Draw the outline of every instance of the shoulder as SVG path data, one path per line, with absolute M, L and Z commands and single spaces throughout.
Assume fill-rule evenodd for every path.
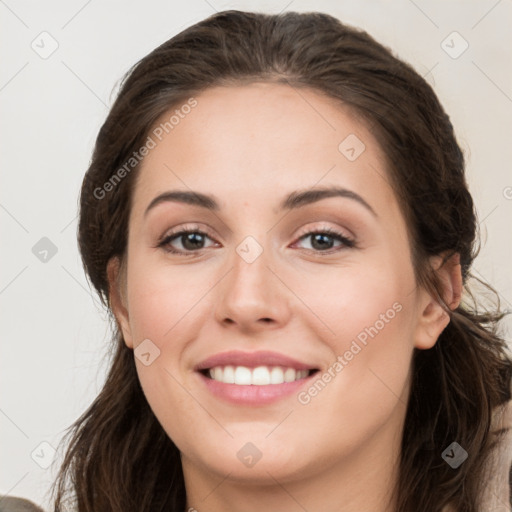
M 496 409 L 493 418 L 493 422 L 491 429 L 496 444 L 492 452 L 489 463 L 490 467 L 490 473 L 493 477 L 486 489 L 483 503 L 488 507 L 487 510 L 499 510 L 510 511 L 511 495 L 510 483 L 512 460 L 512 400 L 509 400 L 501 406 Z
M 22 498 L 9 496 L 5 496 L 0 498 L 0 512 L 43 512 L 42 509 L 29 500 Z
M 491 429 L 493 440 L 495 443 L 494 447 L 487 462 L 488 470 L 488 474 L 491 475 L 491 479 L 484 488 L 484 493 L 481 499 L 479 510 L 502 512 L 508 512 L 512 511 L 511 505 L 512 487 L 511 489 L 512 477 L 511 467 L 512 465 L 512 400 L 510 400 L 495 409 Z M 442 508 L 442 512 L 458 512 L 457 506 L 450 504 Z

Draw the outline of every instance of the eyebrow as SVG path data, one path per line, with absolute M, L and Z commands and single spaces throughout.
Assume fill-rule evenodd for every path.
M 291 192 L 281 203 L 278 211 L 297 209 L 303 206 L 314 203 L 327 198 L 340 197 L 354 200 L 363 206 L 376 217 L 378 216 L 374 209 L 358 194 L 348 189 L 340 187 L 324 187 Z M 194 191 L 185 191 L 175 190 L 165 192 L 155 197 L 150 203 L 146 209 L 144 216 L 146 216 L 151 209 L 164 202 L 178 202 L 201 207 L 213 211 L 220 211 L 219 203 L 214 196 Z

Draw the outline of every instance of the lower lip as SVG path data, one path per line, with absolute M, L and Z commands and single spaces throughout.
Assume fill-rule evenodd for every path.
M 209 378 L 198 371 L 198 374 L 209 390 L 212 394 L 229 402 L 239 405 L 251 405 L 255 406 L 273 403 L 296 392 L 307 383 L 315 374 L 309 376 L 292 382 L 287 382 L 280 384 L 258 385 L 246 385 L 228 384 Z

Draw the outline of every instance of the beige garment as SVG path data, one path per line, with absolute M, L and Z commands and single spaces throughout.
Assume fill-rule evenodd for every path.
M 0 497 L 0 512 L 43 512 L 41 508 L 40 508 L 30 501 L 23 498 L 9 496 Z
M 499 407 L 495 412 L 492 431 L 496 432 L 507 428 L 506 434 L 495 448 L 489 464 L 489 467 L 492 477 L 485 489 L 479 512 L 512 512 L 512 508 L 510 504 L 510 496 L 511 492 L 509 480 L 512 462 L 512 400 L 510 400 L 502 411 Z M 442 512 L 457 512 L 456 508 L 452 506 L 447 506 L 443 508 Z
M 511 512 L 510 497 L 510 470 L 512 463 L 512 399 L 507 404 L 503 412 L 498 409 L 495 413 L 493 431 L 507 430 L 506 434 L 495 449 L 491 469 L 491 473 L 494 477 L 486 488 L 486 492 L 483 498 L 483 512 Z

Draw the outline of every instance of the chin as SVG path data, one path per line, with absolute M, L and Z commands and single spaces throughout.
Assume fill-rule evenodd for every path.
M 202 466 L 209 473 L 215 473 L 223 478 L 229 474 L 229 479 L 251 484 L 275 484 L 275 480 L 282 482 L 290 481 L 304 477 L 307 473 L 315 471 L 313 466 L 317 465 L 320 471 L 326 459 L 319 454 L 309 453 L 303 449 L 308 440 L 293 442 L 289 437 L 286 444 L 283 437 L 265 438 L 270 430 L 257 434 L 249 429 L 247 437 L 241 432 L 233 438 L 219 440 L 217 439 L 203 440 L 204 449 L 196 445 L 188 457 L 184 451 L 182 458 L 188 458 L 192 464 Z

